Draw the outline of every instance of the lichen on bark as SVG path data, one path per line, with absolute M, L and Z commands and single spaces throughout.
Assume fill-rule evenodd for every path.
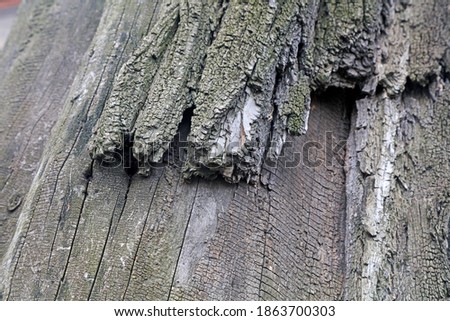
M 179 5 L 167 8 L 161 20 L 153 27 L 148 36 L 144 38 L 128 60 L 122 67 L 114 82 L 111 93 L 106 103 L 99 121 L 96 126 L 89 148 L 92 157 L 101 161 L 111 161 L 117 153 L 124 149 L 125 140 L 129 139 L 133 132 L 135 123 L 146 102 L 147 96 L 162 60 L 164 59 L 165 53 L 178 28 L 179 14 Z
M 172 5 L 121 70 L 93 138 L 92 151 L 94 158 L 103 159 L 108 152 L 113 156 L 132 143 L 132 154 L 138 161 L 140 174 L 147 175 L 152 163 L 161 162 L 175 135 L 186 109 L 193 108 L 187 145 L 187 157 L 184 167 L 185 179 L 195 176 L 214 178 L 220 175 L 231 183 L 243 179 L 257 183 L 264 159 L 277 160 L 287 134 L 304 134 L 307 129 L 311 90 L 320 91 L 329 87 L 361 87 L 363 92 L 372 93 L 383 78 L 375 76 L 376 62 L 381 53 L 376 43 L 388 22 L 383 22 L 382 14 L 387 15 L 390 8 L 375 1 L 357 1 L 349 8 L 348 3 L 335 1 L 321 3 L 302 1 L 265 2 L 253 1 L 236 1 L 212 3 L 183 0 Z
M 200 176 L 211 178 L 221 175 L 228 181 L 236 182 L 243 178 L 256 183 L 271 135 L 273 122 L 281 123 L 280 128 L 286 128 L 288 121 L 293 133 L 300 133 L 305 125 L 306 114 L 301 111 L 298 106 L 308 104 L 307 80 L 303 78 L 301 84 L 303 98 L 299 104 L 287 103 L 285 97 L 289 91 L 285 87 L 294 86 L 298 72 L 297 53 L 301 38 L 300 12 L 304 9 L 304 4 L 294 1 L 263 3 L 256 1 L 243 2 L 239 1 L 212 5 L 199 1 L 182 1 L 166 12 L 166 17 L 157 24 L 121 70 L 102 114 L 91 144 L 91 156 L 101 160 L 108 156 L 114 157 L 124 149 L 127 141 L 133 141 L 133 156 L 138 160 L 141 174 L 148 174 L 151 163 L 160 162 L 176 132 L 185 110 L 189 108 L 195 108 L 188 140 L 188 154 L 185 166 L 185 178 Z M 277 114 L 273 104 L 274 94 L 277 98 L 279 107 L 286 102 L 286 112 Z M 285 81 L 277 82 L 277 68 L 283 68 Z M 278 139 L 276 150 L 280 151 L 284 139 Z

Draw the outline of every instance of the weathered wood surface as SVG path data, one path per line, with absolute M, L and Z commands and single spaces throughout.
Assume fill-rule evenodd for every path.
M 444 0 L 420 2 L 354 1 L 350 5 L 345 1 L 226 2 L 188 1 L 40 1 L 24 4 L 16 28 L 1 57 L 0 76 L 1 167 L 0 230 L 0 297 L 6 300 L 148 300 L 215 299 L 222 300 L 447 299 L 450 295 L 449 234 L 449 82 L 449 8 Z M 134 159 L 118 165 L 101 163 L 109 153 L 116 156 L 123 151 L 141 162 L 161 162 L 160 166 L 149 171 L 149 163 L 138 173 Z M 163 143 L 178 132 L 187 143 L 187 166 Z M 217 145 L 237 140 L 241 142 L 237 151 L 217 150 Z M 197 166 L 214 153 L 213 169 Z

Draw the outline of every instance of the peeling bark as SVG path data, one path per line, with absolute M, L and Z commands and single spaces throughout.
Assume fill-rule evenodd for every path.
M 15 30 L 1 55 L 0 100 L 1 143 L 0 172 L 0 298 L 4 300 L 251 300 L 447 300 L 450 292 L 449 233 L 449 61 L 449 8 L 445 0 L 425 1 L 207 1 L 185 0 L 80 2 L 64 0 L 24 2 Z

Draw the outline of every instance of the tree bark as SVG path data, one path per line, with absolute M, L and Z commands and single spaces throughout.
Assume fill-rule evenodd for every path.
M 0 298 L 4 300 L 444 300 L 450 297 L 450 277 L 449 80 L 450 46 L 449 7 L 446 0 L 422 1 L 254 1 L 136 0 L 98 1 L 40 0 L 22 3 L 17 22 L 0 57 L 0 120 L 1 124 L 0 187 Z

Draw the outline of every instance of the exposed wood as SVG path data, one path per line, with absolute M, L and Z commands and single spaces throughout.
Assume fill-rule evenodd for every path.
M 96 1 L 40 0 L 23 4 L 14 30 L 0 60 L 1 146 L 0 167 L 0 298 L 7 300 L 337 300 L 396 300 L 447 299 L 450 295 L 449 232 L 449 102 L 449 8 L 445 0 L 427 1 L 235 1 Z
M 83 4 L 76 0 L 62 7 L 52 1 L 24 3 L 20 10 L 18 23 L 12 32 L 7 47 L 1 52 L 2 58 L 0 84 L 0 150 L 0 257 L 4 254 L 14 232 L 18 218 L 33 179 L 37 172 L 40 159 L 52 128 L 67 99 L 70 87 L 77 72 L 82 58 L 90 44 L 96 28 L 103 5 L 101 1 L 90 4 Z M 12 208 L 9 204 L 15 200 L 21 203 L 21 207 Z M 48 196 L 53 193 L 49 189 Z

